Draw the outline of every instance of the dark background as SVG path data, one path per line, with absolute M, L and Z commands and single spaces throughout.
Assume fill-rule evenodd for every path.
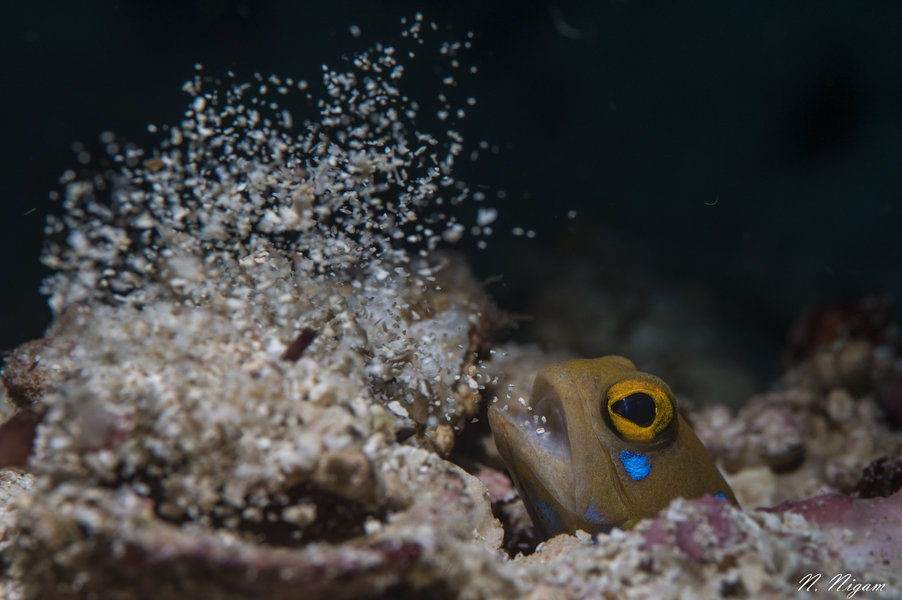
M 804 306 L 842 299 L 871 289 L 902 295 L 898 242 L 902 213 L 902 4 L 895 2 L 695 2 L 689 9 L 662 2 L 601 1 L 530 4 L 519 2 L 235 2 L 227 0 L 96 1 L 88 7 L 69 2 L 32 2 L 5 9 L 2 21 L 3 103 L 0 330 L 0 350 L 41 335 L 51 316 L 38 289 L 41 228 L 52 203 L 46 197 L 62 171 L 76 165 L 70 145 L 108 130 L 140 143 L 146 139 L 146 123 L 178 122 L 188 99 L 179 89 L 200 61 L 208 74 L 233 70 L 246 78 L 256 71 L 317 80 L 323 63 L 338 64 L 340 57 L 378 41 L 394 43 L 401 29 L 399 18 L 420 11 L 443 26 L 477 33 L 470 59 L 480 70 L 469 84 L 479 101 L 463 129 L 469 143 L 485 138 L 503 151 L 462 169 L 465 180 L 505 191 L 505 198 L 492 201 L 501 213 L 487 251 L 465 242 L 481 277 L 504 272 L 505 280 L 491 288 L 503 306 L 522 311 L 545 275 L 529 271 L 530 256 L 570 256 L 612 269 L 605 243 L 646 269 L 697 282 L 778 336 Z M 537 230 L 537 237 L 528 243 L 507 233 L 516 225 Z M 362 29 L 359 39 L 349 35 L 351 23 Z

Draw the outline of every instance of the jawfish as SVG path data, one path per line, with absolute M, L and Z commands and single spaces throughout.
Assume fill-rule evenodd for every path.
M 592 534 L 615 527 L 628 528 L 644 518 L 653 517 L 677 497 L 693 498 L 711 494 L 738 505 L 735 496 L 691 428 L 678 412 L 671 388 L 659 377 L 638 371 L 632 362 L 620 356 L 606 356 L 595 359 L 576 360 L 546 367 L 537 374 L 531 395 L 531 413 L 514 402 L 502 407 L 497 402 L 489 408 L 490 425 L 500 453 L 536 527 L 545 538 L 582 529 Z

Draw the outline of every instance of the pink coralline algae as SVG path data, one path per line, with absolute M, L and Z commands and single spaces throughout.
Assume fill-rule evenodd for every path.
M 28 409 L 22 409 L 0 424 L 0 468 L 25 465 L 31 453 L 32 445 L 36 429 L 40 421 L 40 415 Z
M 902 567 L 902 549 L 899 544 L 902 534 L 902 494 L 897 493 L 889 497 L 865 498 L 854 498 L 837 494 L 824 494 L 796 502 L 786 502 L 765 511 L 776 513 L 790 512 L 800 514 L 823 534 L 826 541 L 849 565 L 863 561 L 880 563 L 897 570 Z
M 728 504 L 725 500 L 708 496 L 691 500 L 697 511 L 695 519 L 673 522 L 667 519 L 658 518 L 643 532 L 647 548 L 663 545 L 680 549 L 690 558 L 697 561 L 707 561 L 710 557 L 703 544 L 707 542 L 711 547 L 722 547 L 737 533 L 730 516 Z

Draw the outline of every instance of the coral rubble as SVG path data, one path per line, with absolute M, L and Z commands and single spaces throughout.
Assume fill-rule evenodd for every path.
M 888 426 L 876 397 L 897 358 L 870 342 L 842 341 L 797 364 L 774 391 L 755 398 L 737 413 L 712 405 L 690 415 L 715 459 L 728 471 L 745 510 L 712 499 L 679 500 L 629 531 L 556 537 L 535 548 L 530 526 L 484 429 L 484 404 L 491 393 L 527 397 L 536 369 L 563 356 L 515 344 L 491 349 L 488 338 L 505 321 L 458 256 L 437 250 L 440 241 L 456 240 L 464 229 L 452 210 L 469 192 L 451 173 L 463 141 L 453 129 L 437 136 L 413 127 L 419 105 L 401 92 L 402 51 L 382 45 L 355 57 L 346 71 L 325 69 L 319 120 L 296 125 L 282 98 L 307 83 L 270 77 L 248 85 L 198 76 L 185 87 L 193 97 L 183 123 L 163 130 L 165 141 L 150 154 L 108 138 L 110 170 L 88 177 L 67 173 L 62 217 L 50 222 L 46 262 L 56 270 L 46 285 L 55 319 L 45 337 L 9 353 L 2 373 L 0 465 L 0 530 L 0 591 L 8 598 L 356 598 L 360 597 L 517 598 L 590 598 L 783 597 L 799 593 L 806 575 L 854 573 L 871 597 L 900 597 L 902 564 L 894 541 L 902 535 L 898 473 L 899 433 Z M 465 42 L 444 43 L 440 121 L 454 114 L 450 91 Z M 425 23 L 415 18 L 404 35 L 419 48 Z M 850 493 L 858 488 L 862 497 L 822 496 L 798 502 L 822 490 Z M 791 499 L 768 513 L 752 508 Z

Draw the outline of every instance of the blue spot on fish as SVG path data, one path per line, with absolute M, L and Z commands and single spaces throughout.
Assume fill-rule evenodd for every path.
M 540 519 L 548 530 L 553 531 L 561 531 L 561 521 L 559 515 L 555 512 L 553 508 L 543 501 L 538 500 L 533 503 L 538 513 Z
M 593 505 L 590 505 L 585 514 L 586 520 L 602 523 L 604 520 L 599 513 L 597 507 Z
M 649 474 L 651 466 L 646 455 L 624 450 L 620 452 L 619 457 L 627 474 L 634 480 L 638 481 L 643 479 Z
M 593 542 L 597 546 L 598 544 L 598 538 L 594 536 L 594 534 L 601 533 L 607 533 L 612 529 L 612 525 L 605 526 L 606 520 L 601 515 L 596 505 L 590 505 L 584 516 L 586 520 L 598 524 L 588 532 L 593 534 Z
M 714 495 L 715 498 L 723 499 L 725 500 L 726 498 L 724 494 L 725 493 L 719 492 L 715 494 Z

